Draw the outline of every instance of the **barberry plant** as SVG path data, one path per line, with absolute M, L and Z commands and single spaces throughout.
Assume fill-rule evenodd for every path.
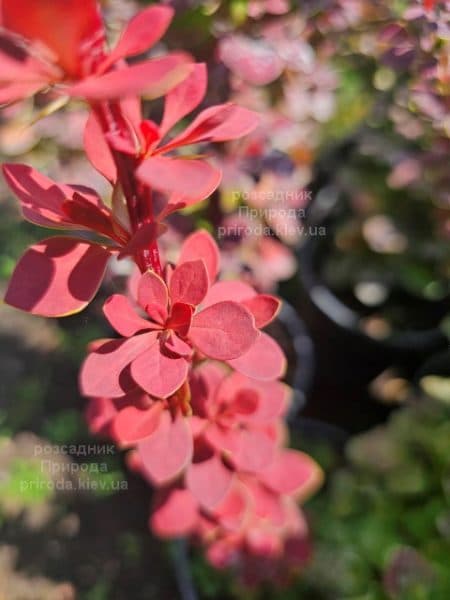
M 115 46 L 109 49 L 99 7 L 95 0 L 2 0 L 1 7 L 0 60 L 0 101 L 9 104 L 37 94 L 48 98 L 52 109 L 71 98 L 84 99 L 89 109 L 84 139 L 87 158 L 112 186 L 108 202 L 88 187 L 56 183 L 27 164 L 3 164 L 4 179 L 19 201 L 25 219 L 41 227 L 63 230 L 29 247 L 16 265 L 4 301 L 17 308 L 44 317 L 61 317 L 82 311 L 96 294 L 110 261 L 128 259 L 136 265 L 125 292 L 106 299 L 103 314 L 118 336 L 92 342 L 80 373 L 80 391 L 88 398 L 87 419 L 93 432 L 108 436 L 128 452 L 128 466 L 142 474 L 156 490 L 150 525 L 156 534 L 165 538 L 189 535 L 206 546 L 209 559 L 217 567 L 236 567 L 247 582 L 255 582 L 255 566 L 262 561 L 258 578 L 284 576 L 303 564 L 308 554 L 309 531 L 298 504 L 319 487 L 322 472 L 309 456 L 286 448 L 287 436 L 283 420 L 289 405 L 290 390 L 282 381 L 287 363 L 279 344 L 262 330 L 278 313 L 281 300 L 271 295 L 259 294 L 244 281 L 220 281 L 220 252 L 211 234 L 199 229 L 184 240 L 175 265 L 163 257 L 158 240 L 168 228 L 167 216 L 209 197 L 220 184 L 221 172 L 196 147 L 240 138 L 258 127 L 259 115 L 231 103 L 208 107 L 199 113 L 185 129 L 172 134 L 173 129 L 203 102 L 207 88 L 207 68 L 182 51 L 129 64 L 125 60 L 144 53 L 162 37 L 174 14 L 169 7 L 155 5 L 138 14 L 128 24 Z M 161 123 L 142 117 L 141 95 L 148 99 L 165 97 Z

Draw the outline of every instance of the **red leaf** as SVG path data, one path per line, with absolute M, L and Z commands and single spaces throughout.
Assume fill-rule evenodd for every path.
M 150 525 L 155 535 L 164 538 L 173 538 L 186 536 L 193 532 L 198 520 L 198 507 L 196 502 L 189 490 L 173 487 L 165 490 L 158 491 L 155 497 L 153 512 L 150 521 Z
M 107 249 L 99 245 L 67 237 L 54 237 L 42 241 L 30 247 L 20 259 L 12 276 L 5 298 L 5 302 L 16 308 L 38 315 L 50 317 L 60 317 L 76 313 L 85 308 L 95 295 L 103 278 L 110 253 Z
M 184 79 L 190 73 L 192 66 L 188 64 L 186 55 L 174 53 L 160 58 L 156 58 L 133 65 L 120 68 L 102 75 L 88 77 L 68 88 L 67 93 L 74 97 L 80 97 L 92 101 L 99 101 L 123 98 L 138 95 L 143 95 L 147 98 L 156 98 L 161 96 Z
M 162 278 L 152 271 L 148 271 L 142 275 L 139 281 L 137 291 L 137 299 L 141 307 L 145 310 L 150 305 L 155 305 L 161 309 L 161 316 L 165 319 L 167 316 L 168 294 L 168 290 L 166 285 Z
M 64 212 L 63 207 L 64 202 L 73 198 L 75 192 L 80 192 L 84 201 L 97 211 L 104 209 L 104 205 L 94 190 L 73 186 L 57 184 L 49 178 L 43 175 L 34 169 L 24 164 L 4 164 L 2 168 L 7 184 L 20 201 L 24 218 L 31 222 L 41 226 L 48 227 L 81 228 L 79 224 L 75 224 L 68 213 Z
M 225 467 L 222 461 L 218 456 L 214 455 L 206 460 L 199 462 L 195 462 L 188 467 L 185 478 L 186 485 L 200 505 L 207 510 L 211 510 L 223 500 L 231 485 L 233 477 L 231 471 Z
M 193 441 L 191 432 L 187 420 L 179 414 L 173 422 L 170 415 L 167 411 L 162 413 L 159 426 L 153 434 L 138 445 L 138 451 L 142 464 L 142 470 L 152 483 L 158 486 L 165 485 L 178 477 L 191 461 L 193 452 Z
M 186 337 L 191 326 L 194 309 L 191 305 L 177 302 L 172 307 L 170 317 L 166 325 L 167 329 L 171 329 L 183 337 Z
M 188 363 L 186 359 L 181 357 L 173 358 L 161 353 L 159 342 L 147 350 L 133 361 L 131 367 L 131 374 L 134 381 L 150 395 L 159 398 L 166 398 L 176 392 L 186 379 L 188 372 Z
M 40 0 L 31 2 L 27 0 L 3 0 L 1 5 L 2 23 L 5 28 L 15 32 L 30 40 L 38 40 L 42 42 L 56 54 L 58 64 L 71 76 L 80 76 L 80 57 L 83 43 L 94 38 L 103 37 L 103 26 L 100 16 L 98 4 L 96 0 L 66 0 Z
M 88 396 L 102 396 L 114 398 L 119 398 L 129 391 L 124 384 L 128 382 L 125 377 L 124 370 L 135 358 L 145 352 L 148 348 L 157 344 L 157 335 L 153 332 L 149 332 L 126 339 L 112 340 L 108 341 L 89 354 L 82 366 L 80 374 L 80 388 L 83 395 Z
M 137 176 L 146 184 L 162 192 L 180 194 L 190 199 L 199 201 L 205 199 L 215 191 L 221 182 L 221 172 L 202 159 L 177 158 L 158 156 L 153 156 L 143 162 L 137 171 Z
M 214 240 L 208 232 L 204 230 L 200 230 L 193 233 L 186 238 L 182 245 L 181 252 L 178 264 L 194 260 L 200 259 L 204 261 L 209 277 L 210 284 L 214 283 L 219 269 L 220 261 L 220 255 L 218 247 Z M 219 301 L 228 299 L 222 297 L 217 300 Z
M 72 199 L 64 201 L 62 205 L 62 212 L 73 222 L 76 227 L 90 230 L 114 240 L 116 236 L 116 225 L 113 221 L 110 213 L 106 209 L 102 210 L 93 204 L 87 199 L 77 192 L 75 192 Z
M 206 308 L 194 316 L 190 334 L 190 338 L 196 347 L 207 356 L 219 360 L 227 360 L 241 356 L 247 352 L 255 342 L 258 334 L 254 326 L 254 319 L 246 309 L 234 302 L 225 301 Z
M 238 139 L 246 135 L 256 128 L 260 121 L 260 117 L 254 112 L 231 103 L 227 103 L 221 105 L 213 106 L 202 111 L 187 129 L 172 140 L 160 150 L 166 151 L 176 147 L 204 142 L 220 142 Z
M 240 372 L 247 376 L 258 380 L 267 381 L 277 379 L 283 376 L 286 368 L 286 359 L 279 345 L 268 335 L 262 332 L 256 341 L 247 352 L 239 357 L 229 361 L 230 366 Z
M 320 487 L 323 479 L 323 474 L 319 466 L 311 457 L 304 453 L 293 450 L 281 450 L 271 463 L 266 464 L 260 475 L 262 483 L 263 483 L 278 494 L 297 494 L 303 501 Z
M 111 432 L 113 439 L 123 447 L 128 446 L 132 446 L 150 436 L 158 428 L 163 407 L 162 402 L 156 402 L 147 410 L 140 410 L 133 406 L 126 407 L 118 413 L 113 422 Z
M 165 33 L 173 17 L 173 9 L 163 6 L 152 6 L 140 12 L 131 19 L 122 34 L 116 46 L 106 60 L 101 66 L 102 70 L 121 59 L 143 53 L 157 43 Z
M 103 307 L 103 311 L 107 319 L 113 328 L 121 335 L 125 337 L 130 337 L 144 330 L 153 329 L 152 324 L 138 315 L 128 299 L 124 295 L 115 294 L 107 299 Z
M 117 180 L 117 169 L 109 146 L 107 142 L 101 126 L 93 111 L 91 111 L 86 123 L 84 133 L 84 148 L 88 158 L 95 169 L 105 177 L 110 183 L 114 184 Z
M 178 122 L 198 106 L 205 96 L 207 84 L 207 72 L 205 63 L 194 64 L 193 71 L 184 81 L 174 88 L 166 95 L 163 118 L 160 126 L 161 138 Z
M 200 304 L 206 296 L 209 286 L 209 280 L 205 264 L 202 259 L 192 261 L 184 262 L 175 268 L 171 278 L 169 288 L 170 292 L 171 302 L 175 303 L 179 302 L 196 306 Z

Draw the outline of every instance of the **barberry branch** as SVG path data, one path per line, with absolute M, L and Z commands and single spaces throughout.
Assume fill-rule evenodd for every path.
M 139 165 L 139 158 L 125 155 L 110 145 L 110 149 L 117 169 L 118 179 L 125 197 L 133 233 L 137 231 L 142 225 L 154 222 L 154 217 L 152 209 L 152 196 L 150 188 L 137 181 L 135 175 L 136 170 Z M 94 103 L 92 107 L 102 128 L 106 139 L 113 135 L 119 135 L 131 143 L 135 143 L 133 135 L 127 122 L 123 115 L 120 103 L 116 102 L 106 102 L 102 103 Z M 162 269 L 158 246 L 156 241 L 152 241 L 147 248 L 140 250 L 134 258 L 142 273 L 150 269 L 161 275 Z

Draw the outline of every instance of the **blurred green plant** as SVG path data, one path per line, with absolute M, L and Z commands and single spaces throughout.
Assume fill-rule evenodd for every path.
M 312 587 L 322 598 L 351 598 L 409 600 L 446 600 L 450 595 L 450 406 L 430 400 L 398 410 L 387 424 L 353 438 L 346 447 L 347 466 L 334 473 L 324 494 L 311 504 L 311 516 L 317 541 L 315 558 L 305 575 L 302 585 L 306 590 Z
M 2 501 L 20 503 L 24 508 L 45 502 L 52 496 L 52 487 L 47 485 L 49 479 L 42 470 L 38 462 L 21 458 L 16 458 L 10 464 L 7 473 L 3 473 L 0 483 L 0 495 Z M 36 485 L 23 485 L 23 482 L 28 482 L 31 481 Z M 1 512 L 1 502 L 0 500 L 0 514 Z

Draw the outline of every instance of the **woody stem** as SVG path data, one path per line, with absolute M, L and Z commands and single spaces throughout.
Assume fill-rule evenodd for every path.
M 140 161 L 137 156 L 130 156 L 117 150 L 110 146 L 111 152 L 117 169 L 118 179 L 125 197 L 133 234 L 143 225 L 154 222 L 151 190 L 136 180 L 135 173 Z M 130 131 L 129 126 L 123 115 L 119 102 L 109 102 L 93 105 L 93 109 L 101 125 L 104 134 L 117 134 L 127 138 L 134 144 L 134 140 Z M 158 246 L 156 241 L 152 241 L 147 248 L 138 251 L 134 258 L 142 273 L 150 269 L 161 275 L 162 269 Z

